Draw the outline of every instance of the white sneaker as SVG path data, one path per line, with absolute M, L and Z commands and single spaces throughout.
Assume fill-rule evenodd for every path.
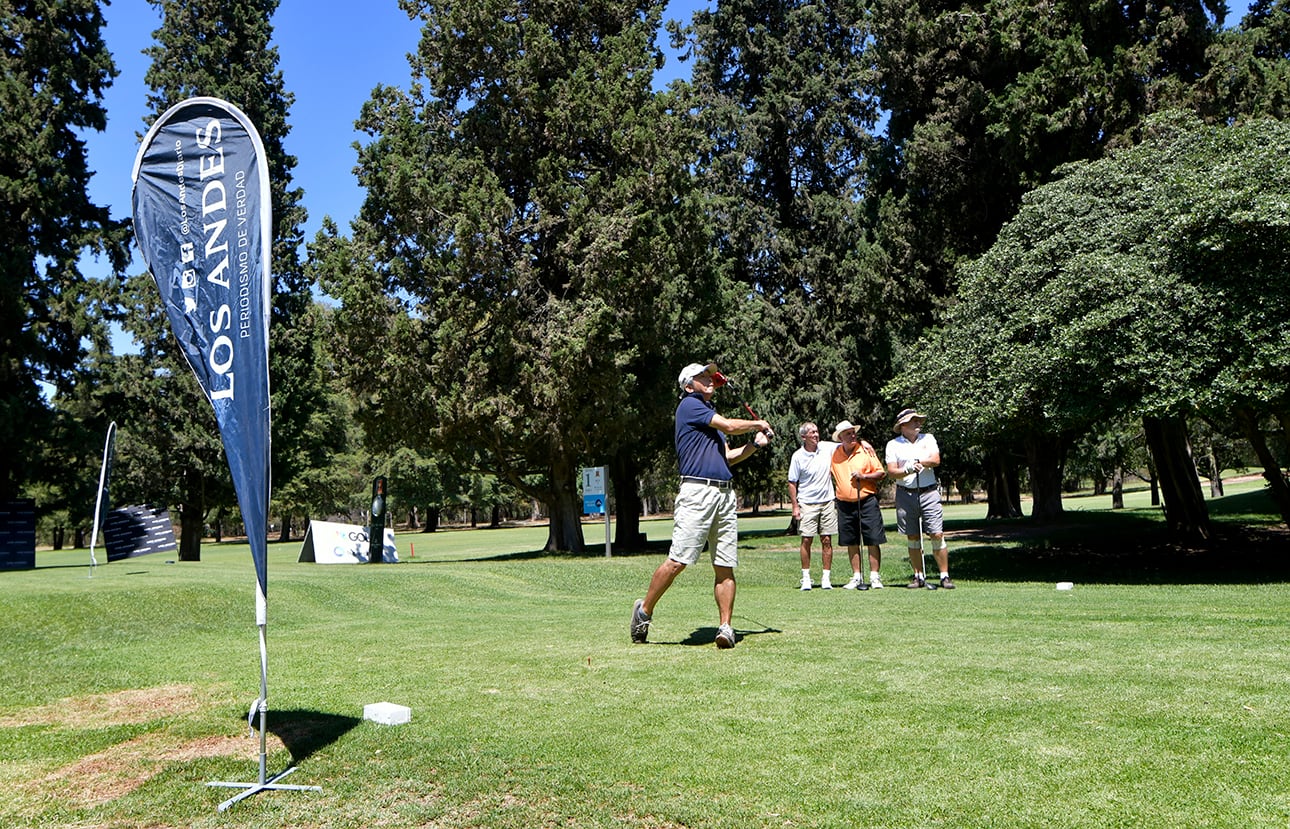
M 800 589 L 803 591 L 808 591 L 812 589 L 812 580 L 808 577 L 803 577 L 801 580 Z
M 832 589 L 831 581 L 828 577 L 822 578 L 821 589 L 827 590 Z
M 872 572 L 870 582 L 872 589 L 883 589 L 884 586 L 878 574 Z
M 856 589 L 861 584 L 863 580 L 861 575 L 857 573 L 843 586 L 843 589 L 852 590 Z

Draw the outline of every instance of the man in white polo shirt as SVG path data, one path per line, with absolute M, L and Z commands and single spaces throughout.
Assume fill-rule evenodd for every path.
M 800 536 L 801 591 L 810 591 L 813 586 L 811 571 L 811 552 L 815 535 L 820 535 L 822 568 L 821 589 L 831 589 L 832 540 L 838 529 L 830 461 L 830 455 L 837 444 L 821 441 L 817 424 L 805 422 L 798 429 L 802 445 L 791 457 L 787 478 L 793 517 L 798 523 Z
M 934 562 L 939 570 L 939 584 L 942 589 L 954 589 L 955 585 L 949 576 L 948 551 L 944 537 L 943 512 L 935 470 L 941 463 L 941 452 L 933 434 L 922 432 L 925 415 L 907 407 L 898 414 L 892 430 L 897 436 L 887 443 L 885 457 L 887 474 L 897 479 L 896 502 L 898 530 L 907 537 L 909 559 L 914 572 L 909 588 L 926 587 L 926 578 L 922 563 L 922 547 L 924 535 L 930 540 Z

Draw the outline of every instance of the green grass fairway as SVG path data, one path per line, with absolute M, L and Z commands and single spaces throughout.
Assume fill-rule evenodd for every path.
M 248 735 L 245 712 L 260 690 L 252 565 L 245 544 L 206 545 L 200 563 L 170 563 L 160 555 L 102 565 L 90 578 L 86 550 L 39 554 L 37 570 L 0 573 L 0 827 L 710 827 L 1232 827 L 1290 827 L 1290 586 L 1285 567 L 1247 566 L 1240 538 L 1207 557 L 1155 543 L 1161 525 L 1136 492 L 1129 511 L 1111 514 L 1108 498 L 1085 501 L 1054 528 L 986 524 L 983 504 L 947 510 L 956 591 L 905 590 L 909 567 L 893 527 L 884 554 L 885 591 L 798 591 L 797 539 L 782 536 L 786 514 L 742 518 L 735 650 L 717 651 L 710 566 L 691 567 L 659 604 L 648 646 L 629 644 L 628 613 L 662 557 L 668 522 L 646 522 L 650 553 L 603 557 L 603 524 L 585 526 L 592 551 L 584 557 L 541 555 L 544 527 L 399 535 L 399 565 L 324 566 L 296 563 L 300 544 L 271 545 L 269 596 L 269 774 L 297 764 L 287 783 L 322 786 L 321 792 L 262 792 L 219 814 L 215 807 L 235 792 L 204 784 L 257 778 L 259 742 Z M 1212 503 L 1215 514 L 1272 525 L 1255 483 Z M 387 727 L 362 720 L 364 704 L 384 701 L 410 706 L 411 724 Z M 1075 590 L 1058 593 L 1053 583 L 1074 573 Z M 834 581 L 850 575 L 839 555 Z

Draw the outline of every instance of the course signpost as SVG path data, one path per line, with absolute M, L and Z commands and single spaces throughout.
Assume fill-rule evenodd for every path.
M 610 525 L 610 517 L 607 505 L 606 484 L 606 467 L 588 467 L 582 469 L 584 509 L 583 513 L 588 515 L 603 514 L 605 519 L 605 557 L 612 557 Z

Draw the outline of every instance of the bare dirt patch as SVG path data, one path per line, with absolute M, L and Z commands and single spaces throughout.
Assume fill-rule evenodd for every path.
M 102 804 L 131 793 L 170 765 L 211 757 L 242 755 L 252 759 L 258 755 L 258 738 L 246 736 L 213 736 L 185 740 L 159 729 L 122 742 L 23 784 L 29 794 L 45 798 L 54 798 L 79 808 Z M 98 728 L 106 726 L 148 723 L 194 712 L 210 704 L 208 696 L 188 685 L 173 685 L 62 699 L 0 719 L 0 727 L 49 726 L 59 729 Z M 282 740 L 271 735 L 266 741 L 267 751 L 283 750 Z
M 48 725 L 61 728 L 94 727 L 148 722 L 173 715 L 190 713 L 197 710 L 205 703 L 190 685 L 171 685 L 153 688 L 124 690 L 107 694 L 65 698 L 56 702 L 28 709 L 16 715 L 0 718 L 0 727 L 16 727 L 30 725 Z
M 163 733 L 152 733 L 135 738 L 79 760 L 29 784 L 33 788 L 77 807 L 89 807 L 108 802 L 126 795 L 140 787 L 170 764 L 211 757 L 244 755 L 250 758 L 258 755 L 258 740 L 245 736 L 214 736 L 181 742 Z M 281 743 L 270 738 L 267 748 L 271 751 L 282 749 Z

